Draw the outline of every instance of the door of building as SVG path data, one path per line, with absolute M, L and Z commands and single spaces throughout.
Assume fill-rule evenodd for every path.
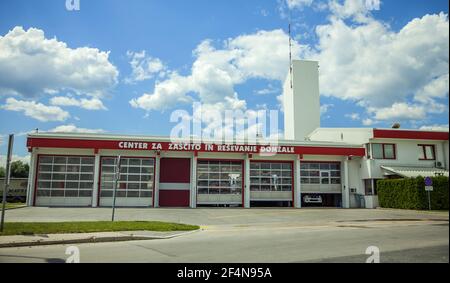
M 188 158 L 161 158 L 160 163 L 159 202 L 159 207 L 189 207 L 190 201 L 191 165 L 191 160 Z

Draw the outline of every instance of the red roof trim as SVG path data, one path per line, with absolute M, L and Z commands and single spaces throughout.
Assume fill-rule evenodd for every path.
M 206 150 L 206 145 L 201 144 L 201 150 L 172 150 L 169 146 L 173 143 L 167 142 L 156 142 L 142 141 L 136 142 L 146 144 L 146 149 L 139 148 L 133 149 L 125 149 L 119 147 L 119 143 L 124 142 L 121 140 L 91 140 L 69 139 L 47 138 L 27 138 L 27 148 L 66 148 L 89 149 L 100 149 L 123 150 L 150 150 L 173 151 L 208 152 L 231 153 L 261 153 L 264 146 L 254 146 L 257 151 L 247 152 L 233 150 L 225 151 L 217 150 L 217 146 L 212 150 Z M 278 152 L 278 154 L 292 154 L 315 155 L 329 155 L 352 156 L 365 156 L 365 148 L 333 147 L 303 146 L 280 146 L 288 151 L 284 152 Z M 157 147 L 154 146 L 161 146 L 161 148 Z
M 412 131 L 394 130 L 390 130 L 374 129 L 373 134 L 374 138 L 380 138 L 403 139 L 426 140 L 449 140 L 449 132 L 422 131 Z

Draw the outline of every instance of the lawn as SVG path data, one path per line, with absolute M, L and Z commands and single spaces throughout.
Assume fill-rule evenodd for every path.
M 77 222 L 43 223 L 22 223 L 12 222 L 10 223 L 6 222 L 4 228 L 4 232 L 0 234 L 0 236 L 11 235 L 22 235 L 45 234 L 55 234 L 78 233 L 105 232 L 130 231 L 158 231 L 162 232 L 171 231 L 190 231 L 199 229 L 199 226 L 164 222 L 150 221 L 139 221 L 109 222 L 103 221 L 105 222 Z
M 8 203 L 7 201 L 6 206 L 7 211 L 8 209 L 12 209 L 17 208 L 24 207 L 27 205 L 24 203 Z M 0 202 L 0 211 L 2 207 L 2 202 Z

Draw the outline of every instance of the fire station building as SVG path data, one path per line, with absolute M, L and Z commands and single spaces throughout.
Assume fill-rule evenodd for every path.
M 27 146 L 31 156 L 27 195 L 28 206 L 89 207 L 107 207 L 112 205 L 117 161 L 120 155 L 120 175 L 116 192 L 116 205 L 122 207 L 187 207 L 194 208 L 203 206 L 224 207 L 291 207 L 298 208 L 312 206 L 341 207 L 345 208 L 360 207 L 373 208 L 378 206 L 375 180 L 386 178 L 394 178 L 443 175 L 448 176 L 449 156 L 449 132 L 390 129 L 355 128 L 321 128 L 318 71 L 318 63 L 311 61 L 293 61 L 293 73 L 288 76 L 284 88 L 285 137 L 274 146 L 261 143 L 236 142 L 229 144 L 220 141 L 188 140 L 174 140 L 167 137 L 64 133 L 37 133 L 28 135 Z

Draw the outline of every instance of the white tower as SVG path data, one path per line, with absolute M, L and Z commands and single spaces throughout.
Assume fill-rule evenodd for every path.
M 285 138 L 289 140 L 304 141 L 306 136 L 314 131 L 315 129 L 320 127 L 320 113 L 319 74 L 318 62 L 314 61 L 294 60 L 293 63 L 292 76 L 289 74 L 284 85 L 283 97 L 284 103 Z

